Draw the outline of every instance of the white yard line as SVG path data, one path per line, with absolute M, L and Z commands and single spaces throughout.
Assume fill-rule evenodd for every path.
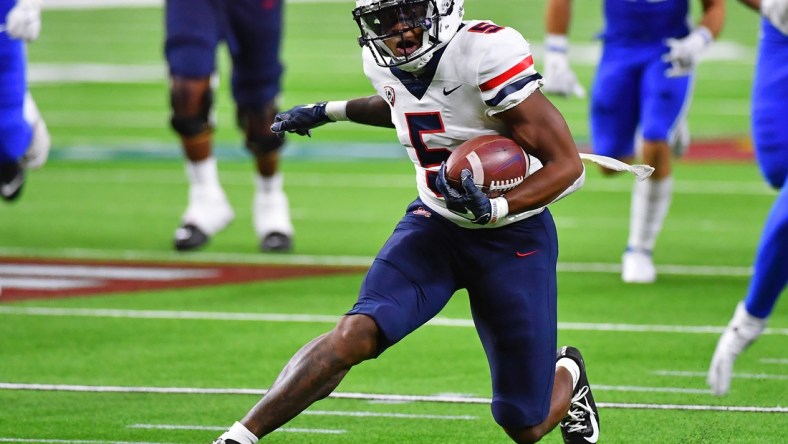
M 0 314 L 23 316 L 84 317 L 140 319 L 195 320 L 225 321 L 323 323 L 333 324 L 338 321 L 340 315 L 264 313 L 213 312 L 161 310 L 94 309 L 16 306 L 0 305 Z M 604 323 L 584 323 L 558 322 L 558 330 L 625 332 L 691 334 L 711 334 L 718 335 L 724 331 L 725 326 L 696 326 Z M 475 327 L 471 319 L 446 318 L 438 316 L 425 324 L 431 326 L 471 328 Z M 788 329 L 776 328 L 767 328 L 762 334 L 769 335 L 788 336 Z
M 679 377 L 690 378 L 707 378 L 707 372 L 697 372 L 673 370 L 657 370 L 652 372 L 652 374 L 659 376 Z M 734 373 L 733 377 L 740 379 L 772 380 L 788 380 L 788 375 L 782 374 L 747 373 Z
M 245 395 L 254 394 L 263 396 L 268 390 L 260 389 L 230 389 L 208 388 L 166 387 L 132 387 L 110 386 L 64 385 L 50 384 L 23 384 L 7 383 L 0 383 L 0 389 L 13 390 L 60 391 L 98 393 L 146 393 L 169 394 L 218 394 Z M 334 392 L 328 397 L 338 399 L 350 399 L 371 401 L 422 402 L 428 402 L 458 404 L 489 404 L 492 400 L 482 397 L 471 397 L 444 395 L 411 395 Z M 602 408 L 635 409 L 726 411 L 772 413 L 788 413 L 788 407 L 738 406 L 665 404 L 635 403 L 608 403 L 598 402 L 597 405 Z M 595 386 L 594 388 L 603 391 L 610 386 Z M 647 388 L 652 390 L 657 392 L 658 388 Z M 639 389 L 644 387 L 633 387 Z M 623 389 L 618 391 L 628 391 Z

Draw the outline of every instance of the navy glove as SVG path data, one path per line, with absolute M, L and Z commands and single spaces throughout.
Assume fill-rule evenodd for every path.
M 274 122 L 271 126 L 271 130 L 282 138 L 284 132 L 296 133 L 298 135 L 311 137 L 311 129 L 312 129 L 333 121 L 326 114 L 326 102 L 321 102 L 314 104 L 296 106 L 285 112 L 279 113 L 275 116 Z
M 436 187 L 443 195 L 448 209 L 453 212 L 467 219 L 476 224 L 484 225 L 490 222 L 492 217 L 492 205 L 488 196 L 477 187 L 473 181 L 471 172 L 467 169 L 463 169 L 461 173 L 461 183 L 464 190 L 460 191 L 456 190 L 449 185 L 446 179 L 445 172 L 446 167 L 444 161 L 441 165 L 436 182 Z

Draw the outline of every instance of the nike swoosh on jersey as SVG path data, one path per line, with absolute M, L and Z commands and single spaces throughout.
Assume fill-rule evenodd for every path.
M 461 84 L 449 90 L 447 90 L 444 86 L 443 91 L 443 93 L 446 97 L 447 96 L 452 93 L 458 89 L 463 85 Z
M 516 251 L 517 258 L 518 257 L 526 257 L 534 254 L 538 252 L 540 250 L 535 250 L 523 253 Z

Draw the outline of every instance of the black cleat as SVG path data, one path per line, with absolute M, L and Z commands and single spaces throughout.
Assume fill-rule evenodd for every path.
M 196 249 L 203 246 L 208 242 L 209 238 L 202 230 L 193 224 L 187 223 L 177 229 L 175 233 L 174 244 L 176 250 L 181 251 L 187 251 Z
M 19 164 L 14 163 L 12 164 L 0 164 L 0 196 L 7 201 L 12 201 L 17 199 L 20 195 L 24 184 L 25 178 L 24 169 Z
M 568 414 L 560 423 L 563 440 L 565 444 L 597 444 L 600 430 L 598 412 L 588 381 L 584 361 L 580 353 L 576 348 L 565 346 L 558 352 L 558 359 L 566 357 L 576 362 L 580 371 L 580 375 L 577 384 L 574 389 Z
M 212 443 L 213 444 L 241 444 L 236 441 L 231 439 L 225 439 L 219 438 Z
M 292 238 L 284 233 L 278 232 L 271 232 L 264 237 L 260 247 L 263 252 L 289 252 L 293 246 Z

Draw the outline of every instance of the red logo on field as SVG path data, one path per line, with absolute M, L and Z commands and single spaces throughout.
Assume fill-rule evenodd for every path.
M 146 291 L 271 280 L 326 275 L 345 274 L 362 271 L 365 267 L 354 267 L 271 265 L 205 264 L 134 262 L 110 262 L 61 260 L 0 258 L 0 301 L 94 295 L 124 292 Z

